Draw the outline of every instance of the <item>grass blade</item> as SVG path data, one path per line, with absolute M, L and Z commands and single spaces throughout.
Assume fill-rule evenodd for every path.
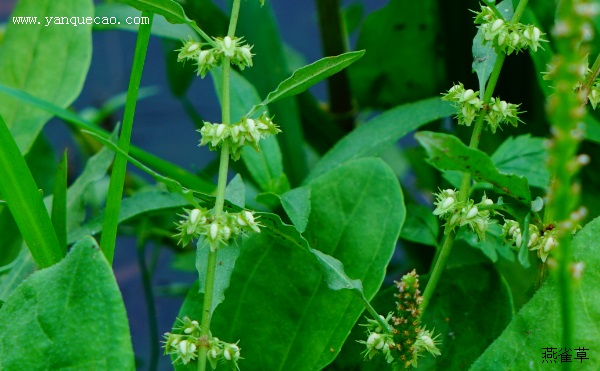
M 66 254 L 67 248 L 67 149 L 63 154 L 62 159 L 59 165 L 56 173 L 52 204 L 52 211 L 51 220 L 55 230 L 60 248 L 61 248 L 64 254 Z
M 35 261 L 40 268 L 48 267 L 60 261 L 63 256 L 58 240 L 36 184 L 16 143 L 2 117 L 0 115 L 0 168 L 2 172 L 0 179 L 0 192 L 3 196 Z
M 149 13 L 145 11 L 142 16 L 149 17 L 150 21 L 146 24 L 140 25 L 136 45 L 124 114 L 123 125 L 119 140 L 118 146 L 123 152 L 128 153 L 129 149 L 137 98 L 152 25 L 153 13 Z M 108 261 L 112 263 L 115 247 L 120 207 L 123 190 L 127 164 L 127 158 L 117 153 L 111 177 L 108 194 L 100 246 Z

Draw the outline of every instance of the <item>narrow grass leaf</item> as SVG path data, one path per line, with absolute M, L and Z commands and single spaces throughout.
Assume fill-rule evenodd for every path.
M 2 172 L 0 179 L 0 192 L 7 203 L 16 223 L 36 262 L 40 268 L 46 268 L 60 261 L 64 255 L 59 243 L 51 221 L 31 173 L 16 143 L 2 117 L 0 115 L 0 168 Z
M 0 91 L 18 100 L 51 113 L 64 120 L 75 128 L 82 130 L 87 130 L 103 138 L 109 138 L 111 134 L 104 130 L 95 126 L 78 115 L 72 112 L 45 100 L 40 99 L 22 91 L 0 84 Z M 174 179 L 176 179 L 187 187 L 206 192 L 212 192 L 216 187 L 213 183 L 205 181 L 184 169 L 178 166 L 151 154 L 135 146 L 130 146 L 130 153 L 159 171 Z M 140 89 L 139 94 L 141 95 L 144 90 Z
M 67 161 L 67 150 L 65 150 L 57 170 L 55 178 L 54 189 L 52 200 L 52 205 L 51 220 L 55 230 L 59 244 L 64 254 L 67 252 L 67 168 L 68 170 Z

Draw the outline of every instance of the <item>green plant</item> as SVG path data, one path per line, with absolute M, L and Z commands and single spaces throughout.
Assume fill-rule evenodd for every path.
M 282 43 L 269 1 L 227 1 L 228 16 L 214 1 L 127 0 L 97 4 L 87 0 L 19 0 L 0 41 L 0 283 L 0 369 L 126 369 L 167 367 L 179 370 L 234 369 L 336 370 L 357 369 L 543 369 L 549 362 L 569 368 L 597 369 L 600 361 L 597 237 L 600 233 L 595 188 L 600 182 L 589 164 L 598 151 L 600 124 L 592 110 L 600 100 L 600 56 L 588 68 L 588 55 L 600 51 L 600 44 L 593 36 L 600 2 L 588 0 L 568 0 L 530 4 L 527 0 L 457 4 L 435 0 L 416 2 L 394 0 L 363 18 L 360 2 L 344 8 L 336 1 L 316 1 L 325 57 L 309 64 Z M 199 145 L 219 154 L 197 175 L 131 144 L 137 101 L 157 92 L 140 88 L 152 34 L 163 39 L 169 87 L 197 128 Z M 135 30 L 136 42 L 127 92 L 97 109 L 76 110 L 71 105 L 81 91 L 90 63 L 92 30 Z M 135 360 L 126 309 L 112 267 L 116 249 L 126 248 L 118 235 L 134 235 L 150 334 L 148 359 Z M 160 249 L 170 249 L 175 269 L 196 272 L 198 279 L 178 292 L 184 302 L 161 342 L 155 300 L 166 291 L 152 286 Z M 89 156 L 80 175 L 71 181 L 67 151 L 58 162 L 42 128 L 53 115 L 68 125 L 80 151 Z M 212 80 L 220 106 L 220 122 L 207 122 L 193 104 L 202 98 L 189 93 L 192 80 L 207 85 Z M 311 87 L 326 80 L 329 106 L 318 104 Z M 470 7 L 474 21 L 459 34 L 446 23 L 464 18 Z M 535 87 L 531 96 L 516 94 L 511 74 Z M 123 120 L 110 133 L 103 129 L 108 117 L 123 106 Z M 348 51 L 348 38 L 356 28 L 359 32 L 356 51 Z M 455 53 L 472 40 L 472 57 Z M 110 21 L 114 18 L 139 20 L 135 27 Z M 154 181 L 127 170 L 128 162 Z M 470 59 L 477 81 L 461 71 L 469 69 Z M 147 246 L 158 246 L 149 264 Z M 28 21 L 32 15 L 46 20 L 47 25 Z M 372 109 L 384 111 L 365 121 Z M 180 287 L 174 284 L 165 289 L 173 294 Z M 414 132 L 415 144 L 403 138 Z M 392 47 L 396 37 L 404 48 Z

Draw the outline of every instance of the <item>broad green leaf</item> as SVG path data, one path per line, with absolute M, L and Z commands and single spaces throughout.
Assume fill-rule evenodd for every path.
M 119 215 L 119 223 L 127 221 L 135 217 L 145 214 L 162 212 L 170 210 L 174 213 L 180 212 L 182 207 L 190 205 L 188 201 L 177 193 L 170 193 L 157 189 L 152 189 L 144 192 L 138 192 L 131 196 L 123 199 Z M 96 235 L 102 231 L 102 226 L 103 214 L 99 214 L 91 219 L 82 226 L 69 232 L 68 237 L 68 244 L 73 243 L 81 239 L 87 235 Z
M 9 22 L 0 49 L 0 83 L 21 90 L 41 99 L 46 100 L 60 107 L 66 107 L 72 103 L 81 91 L 91 59 L 91 25 L 46 25 L 47 19 L 55 19 L 61 17 L 93 17 L 93 2 L 89 0 L 20 0 L 15 7 L 12 16 L 37 17 L 40 21 L 38 25 L 22 25 Z M 0 111 L 12 133 L 22 153 L 27 153 L 46 122 L 51 118 L 51 114 L 27 106 L 4 94 L 0 94 Z
M 213 292 L 212 306 L 210 310 L 211 316 L 215 308 L 225 300 L 225 292 L 229 286 L 235 263 L 240 254 L 240 247 L 236 242 L 230 246 L 218 249 L 217 254 L 217 264 L 215 268 L 215 282 Z M 197 292 L 204 294 L 205 290 L 206 273 L 208 265 L 209 246 L 202 238 L 197 242 L 196 265 L 196 269 L 199 273 L 198 288 Z
M 0 331 L 3 335 L 0 339 L 0 368 L 8 370 L 56 370 L 60 369 L 119 370 L 134 370 L 134 360 L 125 308 L 112 270 L 92 238 L 88 237 L 76 245 L 62 262 L 52 267 L 35 273 L 20 285 L 8 298 L 0 310 Z
M 101 3 L 95 7 L 95 17 L 114 17 L 121 21 L 117 24 L 103 24 L 93 25 L 93 29 L 101 31 L 118 29 L 133 32 L 137 32 L 139 28 L 139 24 L 129 24 L 125 21 L 130 17 L 132 18 L 141 16 L 141 12 L 125 4 L 115 3 Z M 153 35 L 178 41 L 190 39 L 201 40 L 197 34 L 187 23 L 189 21 L 175 22 L 169 22 L 161 12 L 159 17 L 154 17 L 151 32 Z
M 306 253 L 306 249 L 284 248 L 278 243 L 283 237 L 275 239 L 263 233 L 245 239 L 227 293 L 229 300 L 225 300 L 214 314 L 211 330 L 214 335 L 226 341 L 240 341 L 244 360 L 244 368 L 248 370 L 309 370 L 320 369 L 332 361 L 344 342 L 350 330 L 364 309 L 362 301 L 351 290 L 331 291 L 323 279 L 332 279 L 329 283 L 333 288 L 357 287 L 360 279 L 364 287 L 364 296 L 368 299 L 373 297 L 381 284 L 404 218 L 403 197 L 395 175 L 380 159 L 362 159 L 348 163 L 310 183 L 312 208 L 306 234 L 325 263 L 332 268 L 324 278 L 320 266 L 313 255 Z M 192 318 L 200 318 L 202 298 L 192 288 L 180 312 L 180 316 L 188 315 Z M 340 262 L 344 262 L 347 275 L 334 277 L 335 270 L 340 268 Z M 296 229 L 290 226 L 290 232 L 297 234 Z M 261 216 L 260 223 L 268 223 Z
M 505 173 L 523 176 L 528 180 L 529 185 L 544 189 L 548 187 L 550 176 L 549 172 L 546 166 L 548 155 L 548 151 L 544 144 L 545 139 L 528 135 L 522 135 L 515 138 L 511 137 L 507 138 L 491 157 L 492 161 L 499 171 Z
M 313 179 L 342 164 L 347 161 L 363 157 L 379 155 L 387 148 L 410 132 L 427 123 L 445 117 L 455 114 L 455 108 L 438 98 L 431 98 L 425 100 L 396 107 L 387 111 L 355 129 L 336 144 L 315 166 L 306 181 Z
M 229 201 L 240 208 L 244 208 L 245 204 L 245 199 L 246 189 L 244 183 L 240 174 L 237 174 L 229 183 L 226 188 L 225 195 L 225 199 Z
M 400 237 L 406 240 L 430 246 L 437 246 L 438 244 L 439 223 L 437 217 L 432 214 L 432 210 L 426 206 L 414 204 L 407 204 L 407 213 L 410 217 L 406 219 L 400 235 Z
M 77 129 L 88 130 L 104 138 L 109 138 L 111 134 L 94 126 L 76 114 L 70 111 L 60 107 L 48 101 L 37 98 L 25 92 L 0 84 L 0 92 L 4 93 L 20 101 L 32 106 L 49 112 L 59 117 Z M 215 185 L 200 178 L 190 173 L 186 170 L 178 166 L 142 150 L 134 146 L 130 146 L 130 152 L 133 156 L 137 157 L 154 168 L 172 178 L 176 179 L 187 187 L 206 192 L 210 192 L 215 189 Z M 140 95 L 142 94 L 140 88 Z
M 13 217 L 38 266 L 45 269 L 61 260 L 64 255 L 53 228 L 51 221 L 36 184 L 16 143 L 2 117 L 0 115 L 0 168 L 2 172 L 0 179 L 0 192 L 7 203 Z
M 352 90 L 361 107 L 373 107 L 386 109 L 401 104 L 427 98 L 440 93 L 443 88 L 440 83 L 446 80 L 444 75 L 445 63 L 439 39 L 445 36 L 442 26 L 443 20 L 438 2 L 434 0 L 413 1 L 409 0 L 390 0 L 385 6 L 370 13 L 362 22 L 355 48 L 368 50 L 364 58 L 349 68 Z M 464 6 L 460 6 L 465 13 L 467 11 Z
M 272 2 L 267 2 L 263 8 L 256 1 L 245 1 L 238 22 L 237 33 L 244 36 L 248 43 L 255 46 L 253 50 L 261 50 L 266 52 L 258 53 L 253 58 L 254 67 L 243 71 L 245 77 L 256 89 L 260 97 L 265 97 L 275 86 L 288 77 L 291 72 L 286 60 L 284 49 L 274 12 Z M 282 152 L 284 170 L 292 186 L 297 187 L 307 175 L 308 169 L 304 141 L 304 135 L 297 103 L 292 99 L 284 99 L 269 105 L 269 112 L 275 118 L 275 122 L 283 131 L 276 136 Z M 227 2 L 230 10 L 232 1 L 228 0 Z
M 242 159 L 251 175 L 262 191 L 279 194 L 283 193 L 289 189 L 289 182 L 283 170 L 282 157 L 279 145 L 276 138 L 273 135 L 259 142 L 260 152 L 249 146 L 245 146 L 242 151 Z M 230 100 L 232 121 L 237 122 L 243 118 L 251 107 L 260 102 L 260 98 L 253 85 L 237 72 L 231 70 L 230 79 L 231 89 Z M 211 71 L 211 75 L 214 79 L 216 92 L 219 97 L 221 96 L 222 82 L 222 72 L 218 69 Z
M 310 188 L 308 187 L 300 187 L 291 190 L 285 193 L 281 197 L 281 203 L 288 216 L 296 228 L 301 234 L 306 229 L 311 211 Z
M 512 317 L 512 301 L 506 282 L 491 264 L 473 264 L 445 270 L 428 310 L 424 313 L 423 325 L 439 335 L 441 355 L 435 358 L 428 354 L 419 359 L 417 370 L 457 370 L 466 369 L 496 337 L 500 334 Z M 370 361 L 365 361 L 361 353 L 366 347 L 356 341 L 360 340 L 365 341 L 367 337 L 364 326 L 357 325 L 366 321 L 361 319 L 353 329 L 341 352 L 328 371 L 341 370 L 379 371 L 392 369 L 381 356 L 377 357 Z M 372 302 L 379 313 L 384 315 L 391 311 L 395 311 L 397 288 L 393 286 L 379 292 Z M 420 286 L 423 291 L 427 281 L 426 277 L 420 279 Z
M 365 50 L 343 53 L 337 56 L 323 58 L 311 64 L 297 70 L 288 78 L 279 84 L 275 90 L 268 94 L 267 98 L 256 107 L 265 106 L 284 98 L 296 95 L 306 90 L 310 87 L 332 75 L 339 72 L 359 59 L 365 54 Z
M 54 190 L 52 200 L 51 220 L 58 239 L 59 244 L 65 255 L 67 251 L 67 151 L 65 150 L 57 171 L 55 178 Z
M 530 207 L 531 201 L 531 196 L 526 178 L 513 174 L 506 174 L 501 172 L 497 169 L 488 155 L 477 149 L 470 148 L 465 145 L 456 137 L 451 135 L 424 131 L 415 134 L 415 137 L 426 150 L 429 156 L 429 161 L 432 165 L 441 170 L 456 170 L 464 172 L 469 172 L 475 180 L 487 182 L 493 185 L 497 190 L 510 196 L 516 199 L 523 204 Z
M 533 297 L 519 312 L 501 335 L 487 349 L 472 366 L 471 370 L 540 370 L 555 369 L 550 365 L 542 363 L 543 348 L 554 347 L 556 352 L 561 348 L 562 335 L 561 306 L 558 282 L 550 275 Z M 600 218 L 596 218 L 576 234 L 572 242 L 573 261 L 584 262 L 585 266 L 581 279 L 573 294 L 574 306 L 574 347 L 585 347 L 588 359 L 583 361 L 575 360 L 576 350 L 571 351 L 575 370 L 599 370 L 600 364 L 600 288 L 597 284 L 600 280 L 600 257 L 597 251 L 597 242 L 600 235 Z
M 497 54 L 494 47 L 490 42 L 484 43 L 483 34 L 480 28 L 478 31 L 473 41 L 472 51 L 473 59 L 472 67 L 478 76 L 479 84 L 479 89 L 481 97 L 483 97 L 487 82 L 491 74 L 497 58 Z M 496 5 L 496 6 L 507 22 L 512 18 L 514 12 L 512 0 L 505 0 Z
M 172 0 L 119 0 L 119 1 L 143 12 L 145 11 L 157 14 L 163 16 L 169 23 L 176 24 L 187 24 L 192 22 L 185 14 L 180 4 Z

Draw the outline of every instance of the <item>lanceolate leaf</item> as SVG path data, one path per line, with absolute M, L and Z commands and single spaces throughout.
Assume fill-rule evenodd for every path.
M 151 12 L 162 16 L 169 22 L 173 24 L 180 24 L 192 22 L 185 14 L 180 4 L 172 0 L 118 0 L 129 5 L 143 12 L 144 11 Z
M 562 328 L 559 286 L 550 274 L 547 280 L 528 303 L 523 307 L 501 335 L 479 358 L 470 369 L 475 370 L 505 369 L 518 370 L 530 369 L 539 370 L 547 369 L 549 365 L 542 363 L 544 348 L 553 347 L 557 355 L 561 348 Z M 576 348 L 587 348 L 584 352 L 589 359 L 576 360 L 577 350 L 572 348 L 569 354 L 576 370 L 600 370 L 600 288 L 597 284 L 600 280 L 600 257 L 597 251 L 597 242 L 600 235 L 600 218 L 596 218 L 577 233 L 572 243 L 574 261 L 586 264 L 581 279 L 573 294 L 574 320 L 574 344 Z M 558 363 L 562 359 L 558 355 Z
M 527 178 L 512 174 L 505 174 L 498 171 L 489 156 L 480 150 L 470 148 L 463 144 L 457 137 L 445 134 L 424 131 L 415 134 L 415 137 L 426 150 L 429 156 L 429 162 L 434 166 L 440 170 L 456 170 L 470 173 L 476 181 L 484 181 L 493 185 L 497 190 L 510 196 L 516 199 L 527 207 L 531 207 L 531 198 Z
M 421 126 L 434 120 L 453 115 L 456 110 L 449 104 L 436 97 L 409 104 L 399 106 L 385 112 L 355 129 L 341 140 L 316 164 L 306 181 L 309 181 L 342 164 L 353 159 L 378 155 L 405 135 Z
M 65 150 L 57 171 L 55 178 L 54 193 L 53 191 L 51 217 L 52 223 L 58 238 L 59 244 L 65 255 L 67 251 L 67 173 L 67 151 Z
M 82 88 L 91 59 L 91 25 L 80 25 L 76 27 L 65 25 L 46 24 L 47 20 L 61 17 L 93 17 L 93 2 L 89 0 L 22 0 L 17 2 L 12 16 L 36 17 L 41 24 L 21 25 L 9 21 L 2 43 L 0 53 L 0 83 L 18 89 L 62 107 L 66 107 L 75 100 Z M 51 116 L 46 112 L 30 108 L 10 97 L 0 93 L 0 111 L 12 133 L 22 153 L 27 153 L 40 131 Z
M 276 90 L 268 94 L 267 98 L 263 102 L 258 105 L 258 107 L 267 105 L 284 98 L 299 94 L 315 84 L 340 71 L 353 63 L 364 55 L 365 50 L 346 53 L 333 57 L 326 57 L 295 71 L 292 76 L 280 83 Z
M 50 218 L 47 212 L 38 189 L 23 157 L 2 117 L 0 115 L 0 192 L 7 203 L 17 225 L 36 262 L 40 268 L 48 267 L 63 259 L 63 250 L 60 246 Z
M 0 370 L 57 370 L 61 369 L 82 370 L 131 370 L 135 368 L 127 318 L 121 295 L 111 268 L 92 238 L 88 237 L 76 245 L 62 262 L 52 267 L 35 273 L 17 287 L 0 310 Z

